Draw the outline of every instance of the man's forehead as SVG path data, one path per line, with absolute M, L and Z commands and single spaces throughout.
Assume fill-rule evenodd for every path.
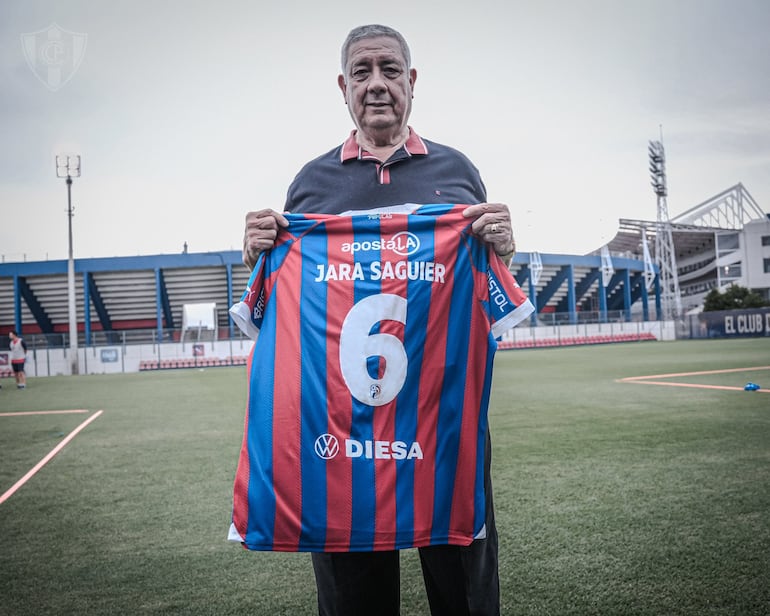
M 405 59 L 398 41 L 391 37 L 380 36 L 371 38 L 362 39 L 351 44 L 348 54 L 349 63 L 365 61 L 373 61 L 386 59 L 398 61 L 405 64 Z

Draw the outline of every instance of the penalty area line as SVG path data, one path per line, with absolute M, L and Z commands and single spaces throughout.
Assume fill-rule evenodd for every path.
M 69 414 L 82 413 L 88 413 L 88 410 L 75 409 L 73 410 L 56 410 L 34 411 L 26 411 L 12 412 L 0 413 L 0 417 L 28 416 L 35 415 Z
M 71 432 L 55 447 L 29 471 L 8 490 L 0 496 L 0 504 L 6 501 L 69 443 L 76 435 L 97 418 L 102 415 L 103 410 L 99 410 L 93 415 L 84 421 Z
M 690 388 L 703 389 L 727 390 L 734 391 L 744 391 L 743 387 L 700 384 L 675 382 L 655 381 L 632 379 L 620 379 L 615 382 L 648 385 L 653 385 Z M 770 393 L 770 390 L 765 389 L 761 389 L 757 392 L 766 393 Z
M 706 375 L 764 370 L 770 370 L 770 366 L 755 366 L 752 367 L 724 369 L 720 369 L 704 371 L 673 373 L 662 374 L 642 376 L 634 376 L 618 379 L 618 382 L 624 382 L 643 381 L 649 379 L 670 378 L 688 376 Z
M 614 380 L 619 383 L 624 383 L 692 388 L 721 390 L 744 391 L 743 387 L 715 385 L 653 380 L 663 378 L 676 378 L 692 376 L 742 372 L 753 371 L 770 370 L 770 366 L 754 366 L 754 367 L 722 369 L 703 371 L 661 374 L 642 376 L 633 376 Z M 759 389 L 758 391 L 762 393 L 770 393 L 770 389 Z

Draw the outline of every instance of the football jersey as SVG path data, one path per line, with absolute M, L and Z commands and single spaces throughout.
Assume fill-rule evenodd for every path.
M 375 551 L 443 544 L 467 545 L 485 529 L 484 471 L 487 412 L 496 339 L 535 310 L 499 257 L 471 234 L 471 220 L 463 217 L 461 205 L 412 205 L 347 215 L 287 214 L 288 228 L 280 230 L 273 249 L 260 255 L 241 301 L 229 311 L 241 329 L 256 340 L 248 363 L 249 388 L 244 435 L 234 486 L 233 516 L 229 537 L 250 549 L 288 551 Z

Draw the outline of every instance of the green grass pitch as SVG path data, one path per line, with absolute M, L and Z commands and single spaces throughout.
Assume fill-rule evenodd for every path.
M 683 341 L 498 352 L 490 412 L 503 615 L 770 615 L 770 393 L 770 362 L 770 338 L 726 341 Z M 4 615 L 211 614 L 303 615 L 316 613 L 314 583 L 308 554 L 251 553 L 225 540 L 230 511 L 231 487 L 242 434 L 246 379 L 243 367 L 97 376 L 30 378 L 27 391 L 16 391 L 11 379 L 2 380 L 0 413 L 85 408 L 90 414 L 0 416 L 0 494 L 4 493 L 77 426 L 100 408 L 105 411 L 0 506 L 0 613 Z M 428 614 L 416 551 L 402 551 L 402 615 Z M 624 377 L 735 369 L 741 370 L 670 378 L 674 382 L 735 388 L 714 389 L 618 382 Z M 759 393 L 741 390 L 748 380 L 763 385 Z

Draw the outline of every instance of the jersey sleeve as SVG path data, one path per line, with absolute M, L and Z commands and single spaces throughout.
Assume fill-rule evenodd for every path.
M 494 338 L 498 338 L 524 320 L 534 312 L 534 307 L 502 260 L 489 248 L 489 259 L 487 269 L 488 297 L 488 312 L 491 323 L 491 331 Z
M 256 263 L 240 301 L 234 304 L 229 310 L 231 317 L 240 330 L 252 340 L 256 340 L 261 327 L 264 314 L 265 296 L 264 278 L 266 253 L 262 251 Z

